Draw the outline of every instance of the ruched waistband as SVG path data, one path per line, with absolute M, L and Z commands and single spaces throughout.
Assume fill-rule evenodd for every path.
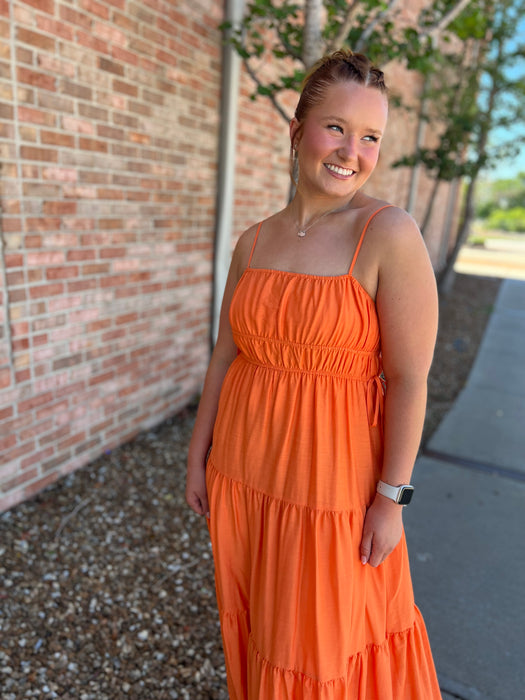
M 338 378 L 344 381 L 355 381 L 366 385 L 366 402 L 369 424 L 373 427 L 381 427 L 382 422 L 381 420 L 384 397 L 386 389 L 386 383 L 383 377 L 377 374 L 369 375 L 359 375 L 325 371 L 303 369 L 299 367 L 289 367 L 276 365 L 269 363 L 265 363 L 249 357 L 240 352 L 238 358 L 250 365 L 272 371 L 285 373 L 318 377 Z

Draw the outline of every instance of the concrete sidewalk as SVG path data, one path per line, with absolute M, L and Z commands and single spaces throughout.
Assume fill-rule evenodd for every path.
M 517 700 L 525 697 L 525 281 L 504 280 L 475 362 L 465 388 L 431 439 L 423 456 L 417 460 L 413 482 L 417 488 L 413 502 L 404 513 L 416 601 L 425 617 L 444 700 Z

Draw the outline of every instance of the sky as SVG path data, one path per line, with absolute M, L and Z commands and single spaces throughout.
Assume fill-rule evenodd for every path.
M 515 159 L 503 161 L 489 172 L 485 174 L 492 179 L 511 179 L 516 176 L 521 172 L 525 172 L 525 144 L 523 144 L 519 154 Z M 516 65 L 509 73 L 510 76 L 525 75 L 525 60 L 522 60 L 520 64 Z M 516 36 L 522 39 L 525 35 L 525 16 L 518 23 L 516 27 Z M 516 124 L 514 128 L 513 133 L 525 135 L 525 124 Z M 500 135 L 507 140 L 509 135 L 507 131 Z M 491 140 L 498 137 L 497 131 L 491 135 Z

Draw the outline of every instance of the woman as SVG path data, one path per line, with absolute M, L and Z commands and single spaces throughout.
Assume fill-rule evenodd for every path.
M 339 51 L 321 60 L 307 76 L 290 130 L 292 157 L 298 175 L 295 197 L 285 209 L 243 233 L 236 247 L 225 291 L 218 339 L 209 367 L 189 451 L 186 498 L 195 512 L 208 516 L 215 561 L 217 593 L 231 700 L 437 700 L 440 695 L 424 624 L 414 603 L 402 523 L 402 509 L 411 497 L 410 478 L 419 444 L 425 412 L 427 376 L 432 358 L 437 322 L 437 297 L 433 272 L 418 227 L 405 212 L 360 191 L 376 165 L 389 110 L 383 76 L 364 56 Z

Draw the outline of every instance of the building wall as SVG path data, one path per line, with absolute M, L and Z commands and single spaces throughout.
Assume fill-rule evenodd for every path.
M 0 508 L 4 509 L 180 409 L 199 390 L 208 356 L 219 115 L 222 6 L 213 0 L 135 2 L 130 0 L 0 0 L 0 114 L 3 262 L 0 283 Z
M 219 142 L 222 2 L 201 0 L 0 0 L 0 151 L 1 155 L 0 376 L 0 511 L 26 499 L 60 477 L 180 410 L 200 390 L 209 355 L 210 322 Z M 288 127 L 266 99 L 251 100 L 252 82 L 243 74 L 239 107 L 232 245 L 244 229 L 284 205 L 288 199 Z M 413 123 L 403 114 L 392 114 L 379 166 L 366 190 L 405 207 L 409 171 L 389 169 L 389 164 L 414 142 Z M 391 67 L 392 77 L 408 95 L 417 94 L 418 86 Z M 287 96 L 284 101 L 291 114 L 297 97 Z M 440 207 L 436 207 L 435 235 L 440 233 Z

